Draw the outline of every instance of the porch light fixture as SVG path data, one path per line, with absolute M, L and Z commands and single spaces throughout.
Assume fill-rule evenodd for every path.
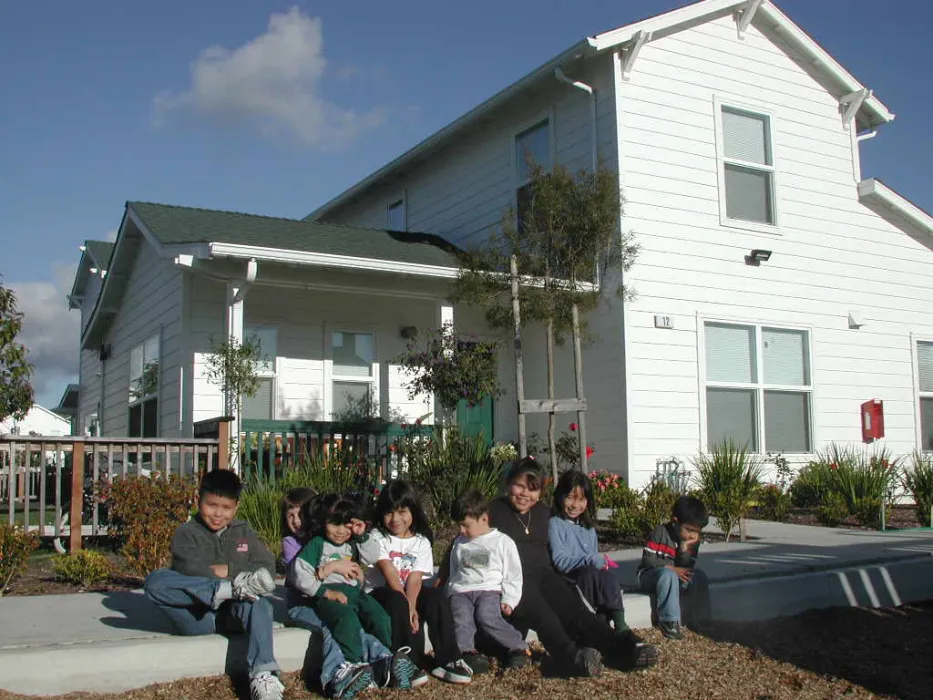
M 410 340 L 416 340 L 419 334 L 418 328 L 414 326 L 405 326 L 400 329 L 400 335 L 403 339 Z
M 760 266 L 761 262 L 767 262 L 770 258 L 772 254 L 772 251 L 763 249 L 752 249 L 749 255 L 745 255 L 745 264 L 753 266 Z

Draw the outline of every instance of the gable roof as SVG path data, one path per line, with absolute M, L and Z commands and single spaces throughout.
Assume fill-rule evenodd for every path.
M 112 242 L 92 240 L 86 240 L 80 249 L 82 253 L 75 276 L 71 292 L 68 296 L 69 304 L 69 309 L 76 309 L 80 307 L 79 303 L 83 298 L 92 267 L 97 270 L 96 274 L 104 275 L 108 267 L 114 246 Z
M 872 205 L 884 209 L 889 209 L 913 226 L 933 239 L 933 216 L 886 185 L 881 180 L 874 178 L 869 178 L 858 183 L 858 192 L 860 201 L 868 205 Z
M 437 235 L 365 228 L 215 210 L 141 202 L 127 202 L 127 208 L 162 245 L 195 244 L 225 244 L 270 250 L 291 251 L 338 256 L 446 267 L 459 267 L 456 248 Z
M 693 25 L 737 13 L 757 5 L 751 24 L 764 26 L 778 34 L 789 47 L 810 62 L 810 71 L 823 77 L 828 87 L 841 97 L 867 89 L 814 40 L 769 0 L 702 0 L 692 4 L 593 36 L 587 37 L 490 98 L 359 182 L 319 207 L 307 216 L 307 220 L 319 220 L 335 209 L 379 183 L 385 178 L 426 157 L 475 125 L 490 113 L 535 84 L 547 80 L 554 80 L 555 70 L 581 59 L 633 45 L 641 34 L 656 38 L 675 33 Z M 869 90 L 868 95 L 859 108 L 857 118 L 865 127 L 870 128 L 893 120 L 895 115 Z

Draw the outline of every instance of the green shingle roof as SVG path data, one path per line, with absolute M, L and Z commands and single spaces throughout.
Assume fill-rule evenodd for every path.
M 114 247 L 114 243 L 94 240 L 87 240 L 84 245 L 96 262 L 104 268 L 108 265 Z
M 450 267 L 459 267 L 456 248 L 438 236 L 430 234 L 399 232 L 196 208 L 140 202 L 128 202 L 128 206 L 135 212 L 154 236 L 163 244 L 220 243 L 265 247 L 270 248 Z

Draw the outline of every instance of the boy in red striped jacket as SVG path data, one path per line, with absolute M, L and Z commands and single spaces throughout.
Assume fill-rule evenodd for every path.
M 652 595 L 656 602 L 657 624 L 664 636 L 670 639 L 682 639 L 681 620 L 681 593 L 690 593 L 692 598 L 692 621 L 708 618 L 708 583 L 704 573 L 695 568 L 700 542 L 701 529 L 707 525 L 709 517 L 706 507 L 698 498 L 691 496 L 680 496 L 674 505 L 670 522 L 658 526 L 649 534 L 636 578 L 641 588 Z

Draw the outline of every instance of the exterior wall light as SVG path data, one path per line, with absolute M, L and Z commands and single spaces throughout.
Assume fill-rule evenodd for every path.
M 752 249 L 749 255 L 745 255 L 745 264 L 753 266 L 760 266 L 761 262 L 767 262 L 770 258 L 773 251 L 761 249 Z

